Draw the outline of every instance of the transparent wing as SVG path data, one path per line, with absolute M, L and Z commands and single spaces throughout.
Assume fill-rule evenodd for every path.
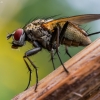
M 57 19 L 43 24 L 44 27 L 50 29 L 51 27 L 51 31 L 52 30 L 54 26 L 58 23 L 59 23 L 63 25 L 65 22 L 69 21 L 76 24 L 80 25 L 83 24 L 96 20 L 100 19 L 100 14 L 84 14 L 86 15 L 81 15 L 75 16 L 64 18 Z
M 80 15 L 66 18 L 64 18 L 59 20 L 58 18 L 58 22 L 68 21 L 78 24 L 83 24 L 96 20 L 100 19 L 100 14 L 87 14 L 85 15 Z

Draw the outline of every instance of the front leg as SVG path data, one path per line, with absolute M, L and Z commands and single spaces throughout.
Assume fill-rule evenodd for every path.
M 33 55 L 37 53 L 42 50 L 42 48 L 36 40 L 35 42 L 34 40 L 33 45 L 35 48 L 30 50 L 25 53 L 24 57 Z
M 35 48 L 30 50 L 25 53 L 24 58 L 28 56 L 34 55 L 35 54 L 39 52 L 40 50 L 41 52 L 41 47 L 37 47 Z
M 35 91 L 36 91 L 38 84 L 38 75 L 37 68 L 34 63 L 33 63 L 29 57 L 30 56 L 35 54 L 42 50 L 42 49 L 38 43 L 39 42 L 34 41 L 33 46 L 34 44 L 35 48 L 28 51 L 27 51 L 23 57 L 25 63 L 30 73 L 29 78 L 29 80 L 26 90 L 30 84 L 31 78 L 31 70 L 28 64 L 25 59 L 26 57 L 27 59 L 31 64 L 34 68 L 36 73 L 36 82 Z

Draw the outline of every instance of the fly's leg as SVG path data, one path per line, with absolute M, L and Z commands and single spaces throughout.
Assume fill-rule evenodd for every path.
M 100 32 L 95 32 L 90 34 L 86 35 L 88 36 L 91 36 L 97 34 L 99 34 Z
M 56 30 L 57 37 L 56 38 L 56 52 L 58 52 L 59 42 L 60 31 L 60 27 L 58 23 Z
M 64 35 L 68 26 L 69 22 L 67 21 L 64 25 L 60 33 L 59 39 L 59 43 L 61 43 Z
M 59 37 L 60 33 L 59 35 L 60 31 L 59 33 L 60 29 L 61 29 L 59 24 L 56 25 L 58 26 L 54 28 L 54 32 L 52 33 L 52 37 L 50 41 L 51 53 L 51 58 L 54 70 L 55 70 L 54 61 L 54 54 L 53 51 L 54 53 L 53 49 L 56 49 L 56 52 L 58 52 L 59 42 Z
M 66 45 L 65 47 L 65 51 L 67 55 L 71 58 L 72 57 L 68 51 L 68 49 Z
M 61 28 L 59 24 L 56 24 L 58 25 L 54 28 L 54 32 L 52 33 L 52 37 L 50 41 L 51 48 L 57 49 L 56 50 L 58 53 L 58 48 L 60 44 L 59 45 L 59 40 L 60 32 Z
M 34 68 L 36 73 L 36 82 L 35 91 L 36 91 L 38 84 L 38 73 L 37 68 L 34 64 L 29 57 L 30 56 L 35 54 L 39 52 L 39 50 L 40 52 L 42 48 L 40 46 L 35 40 L 33 44 L 35 47 L 35 48 L 30 50 L 26 52 L 23 58 L 24 58 L 24 62 L 26 63 L 28 70 L 29 68 L 30 73 L 30 77 L 28 78 L 30 78 L 28 84 L 27 89 L 30 84 L 31 78 L 31 71 L 29 66 L 25 59 L 26 57 L 27 59 L 31 64 Z
M 60 37 L 59 42 L 61 43 L 64 35 L 68 26 L 69 22 L 67 21 L 64 25 L 60 33 L 60 36 L 59 39 Z M 66 52 L 69 57 L 71 58 L 71 56 L 69 52 L 68 51 L 67 47 L 65 47 Z
M 59 44 L 61 44 L 62 40 L 68 26 L 69 22 L 67 21 L 64 25 L 61 31 L 60 32 L 59 40 Z M 67 70 L 62 62 L 62 61 L 58 52 L 56 52 L 61 63 L 64 69 L 68 74 L 70 72 Z M 70 56 L 70 54 L 68 53 L 68 49 L 66 53 Z
M 27 55 L 26 57 L 34 68 L 36 73 L 36 82 L 35 91 L 36 91 L 38 84 L 38 72 L 37 68 L 34 64 Z M 30 82 L 29 81 L 29 83 L 30 83 Z
M 65 67 L 64 64 L 62 62 L 61 58 L 60 58 L 59 52 L 58 52 L 58 48 L 61 40 L 62 40 L 63 36 L 65 33 L 66 30 L 65 29 L 68 26 L 68 22 L 65 23 L 64 27 L 63 27 L 63 29 L 60 31 L 60 25 L 59 24 L 57 24 L 57 27 L 54 29 L 54 32 L 51 39 L 52 46 L 53 48 L 55 47 L 56 50 L 56 53 L 57 53 L 59 59 L 65 71 L 68 73 L 69 73 L 68 70 Z M 54 44 L 54 41 L 56 41 L 56 44 Z M 62 37 L 60 38 L 60 37 Z M 52 41 L 52 40 L 54 40 Z M 54 46 L 54 47 L 53 46 Z
M 56 45 L 54 42 L 53 46 L 54 50 L 55 48 L 56 50 L 55 54 L 59 52 L 58 49 L 58 48 L 60 45 L 59 39 L 61 38 L 59 38 L 60 34 L 61 28 L 59 24 L 58 23 L 54 30 L 54 31 L 53 35 L 54 33 L 56 37 L 55 42 L 56 40 Z
M 58 51 L 58 48 L 61 42 L 66 31 L 67 25 L 68 27 L 68 22 L 66 22 L 63 27 L 61 31 L 60 30 L 60 25 L 58 23 L 57 25 L 56 29 L 55 27 L 50 43 L 51 41 L 51 45 L 53 49 L 55 46 L 56 52 L 61 63 L 64 69 L 67 73 L 69 73 L 67 69 L 65 68 L 64 64 L 63 64 Z M 56 40 L 56 44 L 54 43 Z
M 29 87 L 31 79 L 31 75 L 32 71 L 25 59 L 24 60 L 24 61 L 29 71 L 29 79 L 28 84 L 25 90 L 27 90 L 28 86 Z
M 65 67 L 62 61 L 58 52 L 56 52 L 61 63 L 61 64 L 66 72 L 69 74 L 69 72 Z
M 51 53 L 51 59 L 50 59 L 52 62 L 54 70 L 55 70 L 54 59 L 54 50 L 52 48 Z

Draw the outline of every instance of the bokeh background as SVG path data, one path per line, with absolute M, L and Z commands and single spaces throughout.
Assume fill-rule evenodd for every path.
M 23 91 L 26 87 L 28 82 L 28 76 L 29 74 L 26 66 L 23 60 L 23 56 L 26 51 L 32 48 L 32 45 L 28 43 L 23 47 L 18 49 L 12 49 L 10 44 L 12 40 L 13 39 L 7 40 L 6 37 L 8 33 L 11 33 L 18 28 L 20 28 L 24 26 L 30 19 L 39 18 L 43 18 L 52 16 L 57 15 L 55 18 L 67 17 L 72 16 L 84 14 L 100 14 L 100 0 L 0 0 L 0 100 L 10 100 L 16 95 Z M 50 57 L 50 55 L 46 50 L 42 50 L 42 51 L 35 55 L 31 57 L 32 61 L 35 63 L 38 68 L 39 77 L 39 81 L 41 79 L 53 71 L 52 63 L 49 61 Z M 88 33 L 97 32 L 95 31 L 100 31 L 100 20 L 83 25 L 82 27 L 86 30 L 90 29 L 89 30 Z M 70 54 L 73 56 L 83 49 L 83 47 L 70 47 L 69 50 Z M 67 61 L 70 58 L 66 55 L 64 50 L 65 50 L 63 46 L 61 46 L 60 49 L 60 54 L 63 62 Z M 35 84 L 35 73 L 33 69 L 31 85 Z M 55 59 L 55 64 L 56 68 L 60 65 L 59 60 L 60 59 Z M 94 35 L 96 36 L 91 36 L 91 40 L 93 41 L 97 38 L 100 37 L 100 35 Z M 57 58 L 56 55 L 55 58 Z

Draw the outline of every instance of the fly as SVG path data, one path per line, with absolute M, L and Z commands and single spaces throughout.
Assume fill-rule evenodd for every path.
M 36 73 L 36 82 L 35 91 L 36 91 L 38 84 L 38 74 L 36 65 L 33 63 L 29 57 L 37 53 L 42 50 L 42 48 L 46 49 L 50 52 L 51 56 L 51 60 L 53 65 L 54 70 L 55 69 L 54 62 L 54 55 L 56 53 L 66 73 L 69 74 L 69 73 L 68 69 L 66 69 L 62 61 L 58 52 L 58 47 L 61 45 L 65 45 L 67 55 L 70 57 L 71 57 L 70 53 L 68 51 L 67 47 L 70 46 L 86 46 L 90 44 L 91 42 L 89 36 L 100 33 L 100 32 L 90 33 L 92 34 L 87 34 L 87 32 L 81 28 L 80 29 L 79 25 L 83 24 L 96 20 L 100 19 L 100 14 L 85 14 L 87 15 L 82 15 L 74 16 L 66 18 L 54 19 L 39 19 L 35 20 L 30 23 L 26 25 L 25 26 L 24 28 L 20 28 L 15 31 L 12 33 L 7 35 L 7 39 L 11 38 L 11 36 L 13 40 L 12 43 L 12 48 L 16 48 L 24 46 L 26 40 L 27 41 L 29 42 L 35 47 L 30 50 L 26 51 L 23 57 L 25 63 L 30 73 L 29 75 L 29 79 L 28 84 L 26 90 L 29 87 L 31 79 L 31 75 L 32 71 L 27 62 L 26 59 L 29 61 L 34 68 Z M 55 53 L 54 52 L 55 50 Z

